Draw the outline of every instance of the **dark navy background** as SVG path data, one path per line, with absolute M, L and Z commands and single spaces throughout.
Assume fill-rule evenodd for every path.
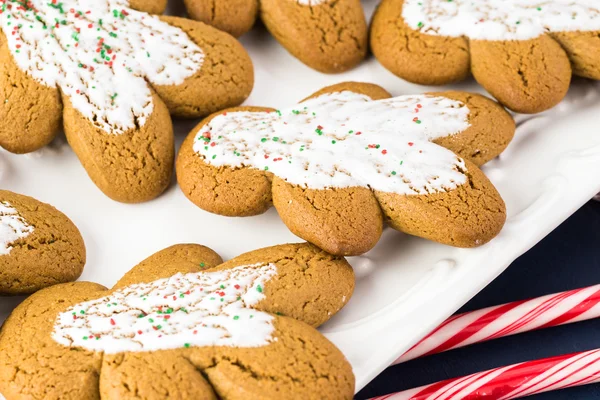
M 518 259 L 497 279 L 462 308 L 459 312 L 469 311 L 499 304 L 587 286 L 600 283 L 600 202 L 591 202 L 586 205 L 530 251 Z M 600 319 L 598 319 L 512 336 L 407 362 L 387 369 L 355 397 L 360 400 L 420 386 L 446 379 L 465 375 L 515 363 L 547 357 L 600 348 Z M 533 400 L 586 399 L 600 399 L 600 383 L 528 397 Z

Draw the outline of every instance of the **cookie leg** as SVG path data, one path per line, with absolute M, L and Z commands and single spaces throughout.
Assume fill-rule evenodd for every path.
M 482 165 L 501 154 L 512 140 L 516 129 L 514 120 L 504 108 L 496 102 L 484 96 L 477 94 L 464 92 L 448 91 L 450 92 L 429 93 L 432 95 L 445 97 L 462 102 L 470 109 L 468 120 L 470 127 L 457 134 L 439 138 L 432 142 L 451 150 L 463 158 L 467 159 L 478 166 Z
M 472 71 L 475 78 L 482 86 L 504 105 L 514 111 L 522 113 L 537 113 L 548 109 L 559 103 L 564 97 L 569 87 L 572 73 L 568 57 L 565 52 L 558 43 L 546 34 L 534 39 L 519 41 L 488 41 L 474 40 L 470 42 Z
M 258 0 L 183 0 L 190 18 L 200 21 L 226 32 L 236 37 L 238 37 L 249 31 L 255 23 L 258 11 Z
M 262 0 L 260 4 L 260 15 L 267 28 L 280 43 L 295 57 L 310 67 L 325 73 L 336 73 L 345 71 L 357 65 L 366 56 L 368 32 L 364 13 L 359 0 L 314 1 L 308 2 L 271 0 Z
M 146 12 L 152 14 L 161 14 L 165 11 L 167 4 L 167 0 L 129 0 L 129 6 L 133 9 L 140 11 Z
M 497 235 L 503 227 L 506 217 L 505 205 L 499 194 L 484 174 L 473 164 L 466 160 L 468 183 L 446 192 L 427 195 L 399 195 L 391 193 L 375 192 L 377 198 L 388 222 L 393 228 L 409 234 L 456 247 L 475 247 L 485 244 Z
M 559 43 L 566 52 L 570 59 L 574 74 L 580 76 L 591 79 L 600 80 L 600 31 L 590 31 L 586 32 L 569 32 L 551 33 L 552 37 Z
M 67 96 L 63 97 L 64 106 L 64 127 L 68 141 L 92 180 L 106 195 L 117 201 L 128 203 L 143 202 L 154 198 L 163 192 L 169 184 L 173 168 L 174 152 L 174 140 L 171 120 L 167 108 L 158 96 L 153 93 L 152 98 L 154 109 L 145 124 L 129 130 L 121 134 L 111 134 L 97 127 L 72 106 Z
M 164 101 L 172 115 L 189 118 L 202 117 L 222 109 L 239 105 L 250 95 L 254 82 L 254 75 L 252 61 L 240 43 L 229 35 L 205 24 L 181 18 L 171 17 L 160 17 L 163 21 L 181 29 L 204 51 L 204 59 L 201 68 L 193 75 L 185 79 L 181 84 L 173 85 L 158 85 L 150 82 L 158 94 Z
M 276 340 L 264 347 L 248 348 L 219 347 L 210 349 L 202 348 L 194 349 L 189 358 L 206 376 L 219 398 L 231 400 L 260 399 L 352 400 L 354 389 L 354 378 L 351 366 L 340 351 L 315 329 L 301 322 L 285 317 L 275 317 Z
M 249 216 L 262 214 L 272 206 L 271 182 L 271 174 L 266 172 L 248 168 L 234 169 L 226 167 L 218 168 L 207 164 L 200 155 L 195 152 L 193 148 L 198 131 L 219 114 L 215 114 L 200 123 L 188 136 L 183 143 L 179 152 L 176 165 L 177 179 L 182 190 L 188 199 L 201 208 L 212 213 L 229 216 Z M 244 111 L 267 111 L 271 109 L 254 107 L 228 109 L 227 112 Z
M 197 399 L 216 400 L 217 398 L 210 385 L 198 370 L 185 358 L 176 351 L 160 351 L 155 353 L 139 352 L 124 353 L 104 356 L 100 378 L 100 390 L 101 398 L 114 399 L 153 399 L 166 398 L 177 399 Z
M 303 239 L 313 243 L 331 254 L 348 256 L 361 254 L 373 248 L 381 236 L 383 223 L 381 211 L 375 198 L 369 189 L 359 187 L 318 190 L 307 189 L 290 184 L 279 178 L 274 178 L 273 185 L 273 203 L 283 221 L 292 232 Z
M 61 128 L 62 108 L 60 93 L 58 89 L 45 86 L 37 82 L 17 66 L 10 52 L 8 45 L 4 42 L 0 47 L 0 146 L 13 153 L 27 153 L 40 149 L 52 141 Z
M 383 0 L 374 14 L 371 24 L 370 44 L 374 55 L 383 66 L 399 77 L 414 83 L 429 85 L 441 85 L 463 80 L 469 76 L 470 62 L 468 42 L 465 38 L 453 38 L 423 34 L 410 28 L 401 17 L 404 0 Z

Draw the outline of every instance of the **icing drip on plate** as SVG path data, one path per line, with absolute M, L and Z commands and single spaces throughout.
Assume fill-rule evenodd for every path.
M 254 264 L 221 271 L 181 274 L 147 283 L 135 284 L 119 289 L 104 297 L 75 305 L 57 316 L 52 336 L 59 344 L 108 353 L 162 350 L 200 346 L 258 347 L 268 345 L 273 339 L 273 316 L 251 308 L 264 298 L 264 284 L 278 273 L 275 264 Z
M 144 125 L 153 110 L 151 92 L 146 79 L 153 85 L 173 85 L 180 84 L 199 70 L 204 58 L 204 53 L 182 30 L 163 22 L 154 16 L 131 9 L 127 0 L 30 0 L 26 2 L 13 0 L 0 0 L 0 23 L 13 57 L 18 67 L 42 84 L 51 87 L 59 87 L 65 95 L 69 97 L 74 107 L 97 127 L 109 133 L 118 134 L 133 128 Z
M 467 182 L 465 162 L 449 150 L 430 142 L 431 140 L 456 134 L 467 129 L 469 110 L 464 104 L 447 98 L 430 96 L 406 96 L 374 101 L 367 96 L 347 91 L 343 91 L 312 98 L 294 107 L 274 112 L 226 112 L 214 118 L 198 132 L 193 149 L 209 164 L 216 167 L 228 166 L 234 168 L 248 167 L 268 171 L 290 183 L 314 189 L 338 188 L 360 186 L 380 191 L 401 194 L 425 194 L 448 191 Z
M 481 0 L 405 0 L 402 15 L 406 23 L 413 29 L 427 34 L 451 37 L 465 36 L 471 39 L 496 41 L 523 40 L 533 39 L 547 32 L 596 31 L 600 30 L 600 2 L 595 0 Z
M 18 211 L 7 201 L 0 201 L 0 256 L 10 254 L 12 248 L 11 244 L 30 235 L 34 230 L 33 226 L 29 225 L 25 219 L 19 215 Z

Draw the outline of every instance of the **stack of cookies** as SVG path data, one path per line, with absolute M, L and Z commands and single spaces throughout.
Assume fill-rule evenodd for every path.
M 105 196 L 122 203 L 142 203 L 162 195 L 176 175 L 178 196 L 184 196 L 200 209 L 228 218 L 258 216 L 274 206 L 284 225 L 305 243 L 273 246 L 246 253 L 226 262 L 212 250 L 198 244 L 182 244 L 163 249 L 132 268 L 110 289 L 92 282 L 77 282 L 87 259 L 81 231 L 61 211 L 30 197 L 0 189 L 0 296 L 32 294 L 13 311 L 0 330 L 0 393 L 7 399 L 326 399 L 351 399 L 355 391 L 353 369 L 342 353 L 316 329 L 345 307 L 354 292 L 355 272 L 344 257 L 361 255 L 376 247 L 385 227 L 449 246 L 472 248 L 488 243 L 503 229 L 507 209 L 499 192 L 479 168 L 504 152 L 516 132 L 512 112 L 537 113 L 557 105 L 567 93 L 572 75 L 600 80 L 600 7 L 583 0 L 569 2 L 512 0 L 382 0 L 368 25 L 360 0 L 182 0 L 187 17 L 163 16 L 168 0 L 0 0 L 0 147 L 12 153 L 29 153 L 47 146 L 61 131 L 92 181 Z M 251 30 L 258 20 L 298 62 L 323 73 L 341 73 L 357 66 L 372 52 L 375 58 L 398 78 L 422 85 L 443 85 L 473 77 L 492 97 L 457 90 L 393 95 L 381 86 L 365 82 L 340 82 L 309 94 L 296 104 L 243 105 L 254 87 L 254 69 L 251 57 L 236 38 Z M 196 118 L 198 122 L 176 153 L 172 118 Z

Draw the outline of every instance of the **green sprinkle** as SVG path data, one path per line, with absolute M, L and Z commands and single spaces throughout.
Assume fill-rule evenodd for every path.
M 237 315 L 233 317 L 234 320 L 238 320 L 239 319 L 239 315 L 238 317 Z
M 189 343 L 185 343 L 184 346 L 185 348 L 189 348 L 190 346 L 190 344 Z
M 258 285 L 257 287 L 257 291 L 260 293 L 264 292 L 263 291 L 262 287 L 260 286 L 262 285 Z

